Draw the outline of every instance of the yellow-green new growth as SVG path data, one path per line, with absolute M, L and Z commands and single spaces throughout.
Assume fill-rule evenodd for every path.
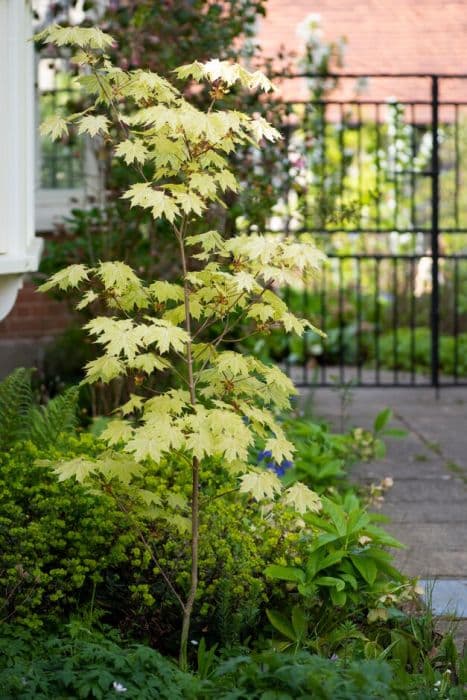
M 275 414 L 288 409 L 295 387 L 279 368 L 222 347 L 234 341 L 239 325 L 252 334 L 280 328 L 285 332 L 301 333 L 312 324 L 293 315 L 275 291 L 280 285 L 301 283 L 318 269 L 323 257 L 312 245 L 270 235 L 242 235 L 226 240 L 215 229 L 193 234 L 192 225 L 214 204 L 221 205 L 224 192 L 240 188 L 228 161 L 228 153 L 246 145 L 260 148 L 263 140 L 276 140 L 280 135 L 263 118 L 216 108 L 216 99 L 236 83 L 245 88 L 268 90 L 272 87 L 266 76 L 225 61 L 196 62 L 176 70 L 177 78 L 208 82 L 213 101 L 206 113 L 196 108 L 170 82 L 151 72 L 114 69 L 105 53 L 113 39 L 98 30 L 54 26 L 39 34 L 39 40 L 80 47 L 76 62 L 87 69 L 79 81 L 92 100 L 85 112 L 48 119 L 41 132 L 60 139 L 71 124 L 90 136 L 113 140 L 115 156 L 136 169 L 137 181 L 122 195 L 134 207 L 149 209 L 154 219 L 165 218 L 170 222 L 180 261 L 180 280 L 143 282 L 124 262 L 102 262 L 91 268 L 76 264 L 54 275 L 41 290 L 78 288 L 82 293 L 79 309 L 98 302 L 108 310 L 87 324 L 87 330 L 101 348 L 100 356 L 87 364 L 85 382 L 108 382 L 121 377 L 130 377 L 136 389 L 101 436 L 110 445 L 121 449 L 94 462 L 74 460 L 58 467 L 60 478 L 86 479 L 94 472 L 108 479 L 123 478 L 128 487 L 149 458 L 156 464 L 174 454 L 192 474 L 191 502 L 178 503 L 179 513 L 169 509 L 167 517 L 191 530 L 191 590 L 179 595 L 183 616 L 180 660 L 186 666 L 188 632 L 198 584 L 198 544 L 201 495 L 200 464 L 219 459 L 234 474 L 240 474 L 239 490 L 258 500 L 280 498 L 299 513 L 320 508 L 318 496 L 299 483 L 285 490 L 277 475 L 251 466 L 249 451 L 259 440 L 277 463 L 293 458 L 294 446 L 288 441 Z M 155 371 L 171 373 L 178 386 L 151 396 L 148 380 Z M 141 488 L 139 492 L 146 513 L 162 511 Z

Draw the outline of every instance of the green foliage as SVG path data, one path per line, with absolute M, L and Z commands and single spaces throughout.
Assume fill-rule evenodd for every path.
M 463 699 L 462 679 L 457 686 L 453 675 L 427 666 L 423 674 L 401 674 L 382 659 L 357 660 L 328 659 L 302 651 L 296 654 L 281 653 L 269 650 L 260 653 L 217 659 L 215 647 L 207 649 L 203 640 L 199 648 L 199 669 L 196 675 L 181 672 L 174 663 L 149 647 L 125 642 L 113 629 L 105 629 L 102 633 L 92 632 L 82 625 L 71 625 L 54 635 L 26 631 L 4 623 L 0 640 L 0 684 L 4 700 L 22 700 L 80 698 L 84 700 L 112 698 L 120 694 L 133 700 L 159 699 L 208 700 L 214 698 L 221 700 L 242 700 L 274 698 L 288 699 L 353 700 L 380 698 L 391 700 L 459 700 Z
M 135 538 L 129 531 L 128 519 L 115 507 L 113 499 L 106 495 L 86 493 L 79 485 L 71 481 L 62 486 L 48 466 L 37 466 L 37 461 L 47 455 L 53 461 L 61 459 L 64 452 L 49 444 L 47 451 L 28 442 L 19 442 L 9 451 L 0 453 L 0 620 L 19 620 L 23 625 L 31 627 L 54 624 L 76 612 L 79 606 L 83 611 L 91 605 L 96 588 L 103 584 L 108 571 L 127 560 L 126 549 Z M 98 448 L 91 435 L 79 438 L 69 437 L 61 447 L 69 455 L 86 451 L 95 455 Z
M 380 341 L 380 365 L 388 368 L 403 370 L 408 372 L 412 371 L 428 373 L 431 365 L 431 336 L 429 328 L 415 328 L 413 332 L 408 328 L 397 328 L 397 334 L 382 334 Z M 439 352 L 440 358 L 439 367 L 441 372 L 448 376 L 454 376 L 457 367 L 458 376 L 463 377 L 467 376 L 467 333 L 461 333 L 456 337 L 441 334 Z
M 347 494 L 342 505 L 322 496 L 322 512 L 319 516 L 309 513 L 302 516 L 313 534 L 308 546 L 301 566 L 285 566 L 281 564 L 271 564 L 266 569 L 266 575 L 293 585 L 301 598 L 310 606 L 316 605 L 341 608 L 367 610 L 369 622 L 376 616 L 376 609 L 381 619 L 388 619 L 385 603 L 395 601 L 397 591 L 401 592 L 407 581 L 391 564 L 391 556 L 383 548 L 401 546 L 396 540 L 374 524 L 372 516 L 362 509 L 354 495 Z
M 6 449 L 23 435 L 28 425 L 28 416 L 33 404 L 33 397 L 31 387 L 31 371 L 23 368 L 18 368 L 0 383 L 0 450 Z
M 72 431 L 77 427 L 77 420 L 78 389 L 73 387 L 48 402 L 47 406 L 41 406 L 36 403 L 31 384 L 32 370 L 18 368 L 0 383 L 0 451 L 9 449 L 19 440 L 29 440 L 37 447 L 45 448 L 55 443 L 61 433 Z
M 296 448 L 293 468 L 287 471 L 286 481 L 301 480 L 319 493 L 321 493 L 330 487 L 345 483 L 346 474 L 354 459 L 350 440 L 344 435 L 331 433 L 328 426 L 323 423 L 316 423 L 306 418 L 295 418 L 284 421 L 284 428 L 287 435 Z
M 246 656 L 229 659 L 216 670 L 213 683 L 217 698 L 245 700 L 276 698 L 283 700 L 292 700 L 314 698 L 318 699 L 349 700 L 377 698 L 385 698 L 392 700 L 405 697 L 405 693 L 398 689 L 388 665 L 382 662 L 374 661 L 343 663 L 302 652 L 294 655 L 281 654 L 276 652 L 265 652 L 256 656 Z
M 190 563 L 184 553 L 189 543 L 189 533 L 184 525 L 183 506 L 189 490 L 189 479 L 176 463 L 167 463 L 146 476 L 144 486 L 161 505 L 169 492 L 173 523 L 168 523 L 164 513 L 147 521 L 135 516 L 132 503 L 116 482 L 105 494 L 96 489 L 86 490 L 73 479 L 59 483 L 52 469 L 66 455 L 68 459 L 85 454 L 90 461 L 103 453 L 104 445 L 90 435 L 83 434 L 79 437 L 63 437 L 46 450 L 37 448 L 30 442 L 17 443 L 13 450 L 0 454 L 0 619 L 12 620 L 29 627 L 50 627 L 77 615 L 103 618 L 139 639 L 146 637 L 161 649 L 174 652 L 178 635 L 178 603 L 166 586 L 153 556 L 182 589 L 189 579 Z M 263 574 L 265 563 L 274 556 L 292 553 L 296 533 L 283 534 L 293 521 L 293 514 L 278 510 L 276 523 L 267 522 L 253 503 L 245 505 L 240 515 L 235 497 L 212 498 L 220 490 L 235 489 L 235 480 L 227 476 L 219 464 L 217 470 L 203 471 L 203 477 L 211 479 L 201 522 L 200 567 L 203 574 L 198 593 L 198 603 L 192 634 L 199 639 L 204 635 L 213 643 L 235 644 L 251 634 L 264 611 L 265 602 L 273 593 Z
M 74 698 L 102 700 L 106 698 L 115 698 L 119 693 L 135 700 L 148 700 L 156 698 L 163 700 L 183 700 L 197 697 L 200 684 L 194 677 L 178 670 L 174 663 L 147 646 L 132 644 L 123 644 L 115 634 L 104 634 L 90 633 L 86 628 L 72 627 L 56 636 L 32 634 L 9 625 L 3 624 L 0 640 L 0 683 L 3 699 L 41 700 Z

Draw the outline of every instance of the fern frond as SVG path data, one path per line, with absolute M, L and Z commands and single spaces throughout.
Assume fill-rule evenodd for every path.
M 0 383 L 0 449 L 4 450 L 9 448 L 19 439 L 23 436 L 28 424 L 28 417 L 33 404 L 33 393 L 31 387 L 31 377 L 33 370 L 24 368 L 17 368 Z
M 49 401 L 45 407 L 33 407 L 30 412 L 29 417 L 29 426 L 28 437 L 37 447 L 44 448 L 53 444 L 57 439 L 61 433 L 73 431 L 76 429 L 78 422 L 77 414 L 78 396 L 78 387 L 72 387 L 62 394 Z

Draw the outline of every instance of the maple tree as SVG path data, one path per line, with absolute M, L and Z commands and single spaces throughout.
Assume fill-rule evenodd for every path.
M 91 136 L 113 141 L 116 156 L 135 169 L 137 179 L 123 195 L 132 206 L 149 210 L 153 218 L 168 220 L 180 255 L 181 280 L 144 282 L 124 262 L 103 261 L 94 266 L 75 264 L 53 275 L 40 289 L 77 289 L 83 294 L 77 308 L 91 307 L 96 300 L 108 313 L 92 319 L 85 328 L 103 350 L 98 358 L 87 364 L 85 382 L 109 382 L 118 377 L 131 376 L 135 391 L 101 435 L 110 448 L 97 460 L 75 458 L 56 467 L 60 477 L 84 481 L 94 474 L 122 480 L 146 509 L 177 523 L 191 532 L 191 585 L 186 595 L 175 590 L 173 583 L 161 572 L 180 604 L 183 618 L 180 647 L 180 666 L 187 667 L 187 643 L 198 584 L 198 556 L 200 509 L 200 467 L 214 458 L 239 477 L 239 490 L 259 501 L 279 499 L 298 514 L 321 508 L 318 495 L 299 482 L 286 489 L 274 471 L 252 466 L 249 451 L 259 441 L 277 463 L 292 459 L 294 451 L 276 415 L 290 407 L 289 399 L 296 391 L 292 382 L 277 366 L 266 365 L 257 359 L 224 348 L 236 340 L 235 331 L 239 324 L 251 334 L 279 329 L 300 334 L 312 324 L 293 315 L 274 290 L 276 286 L 302 284 L 305 276 L 318 270 L 322 257 L 312 244 L 275 235 L 243 234 L 226 240 L 215 230 L 193 234 L 192 224 L 201 222 L 211 204 L 221 205 L 224 193 L 239 188 L 227 156 L 247 143 L 259 148 L 265 140 L 275 141 L 280 135 L 261 117 L 217 108 L 217 102 L 235 83 L 248 90 L 270 90 L 274 87 L 260 71 L 250 72 L 240 65 L 216 59 L 188 64 L 175 70 L 176 77 L 192 84 L 201 81 L 210 85 L 211 105 L 203 113 L 166 79 L 147 70 L 125 71 L 113 65 L 106 53 L 114 40 L 100 30 L 52 26 L 37 36 L 40 40 L 78 48 L 73 61 L 84 69 L 78 81 L 95 102 L 84 111 L 63 117 L 54 114 L 41 125 L 42 133 L 58 139 L 72 124 Z M 191 472 L 191 496 L 187 502 L 177 494 L 163 505 L 132 478 L 141 474 L 148 459 L 158 464 L 172 454 Z M 145 381 L 156 371 L 174 375 L 172 389 L 146 391 Z

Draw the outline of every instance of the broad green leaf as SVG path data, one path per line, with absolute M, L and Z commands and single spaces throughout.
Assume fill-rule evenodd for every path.
M 292 609 L 292 613 L 291 617 L 292 621 L 292 625 L 297 638 L 301 641 L 305 639 L 308 629 L 308 619 L 305 611 L 302 607 L 298 606 L 294 606 Z
M 345 581 L 339 578 L 334 577 L 330 576 L 321 576 L 313 580 L 313 583 L 318 586 L 333 587 L 338 591 L 344 590 L 345 586 Z
M 361 554 L 357 555 L 349 555 L 353 564 L 365 581 L 371 585 L 375 582 L 377 574 L 377 565 L 373 558 Z
M 387 424 L 391 420 L 393 413 L 390 408 L 385 408 L 377 415 L 374 421 L 374 432 L 377 433 L 381 431 Z
M 305 574 L 300 568 L 273 564 L 266 567 L 264 572 L 267 577 L 297 583 L 305 583 Z
M 266 609 L 266 614 L 272 626 L 285 637 L 293 642 L 297 642 L 297 635 L 294 630 L 294 629 L 290 623 L 280 612 Z
M 334 525 L 339 536 L 344 536 L 347 532 L 347 516 L 345 512 L 341 506 L 337 505 L 327 498 L 322 500 L 324 512 L 330 516 L 331 520 Z

